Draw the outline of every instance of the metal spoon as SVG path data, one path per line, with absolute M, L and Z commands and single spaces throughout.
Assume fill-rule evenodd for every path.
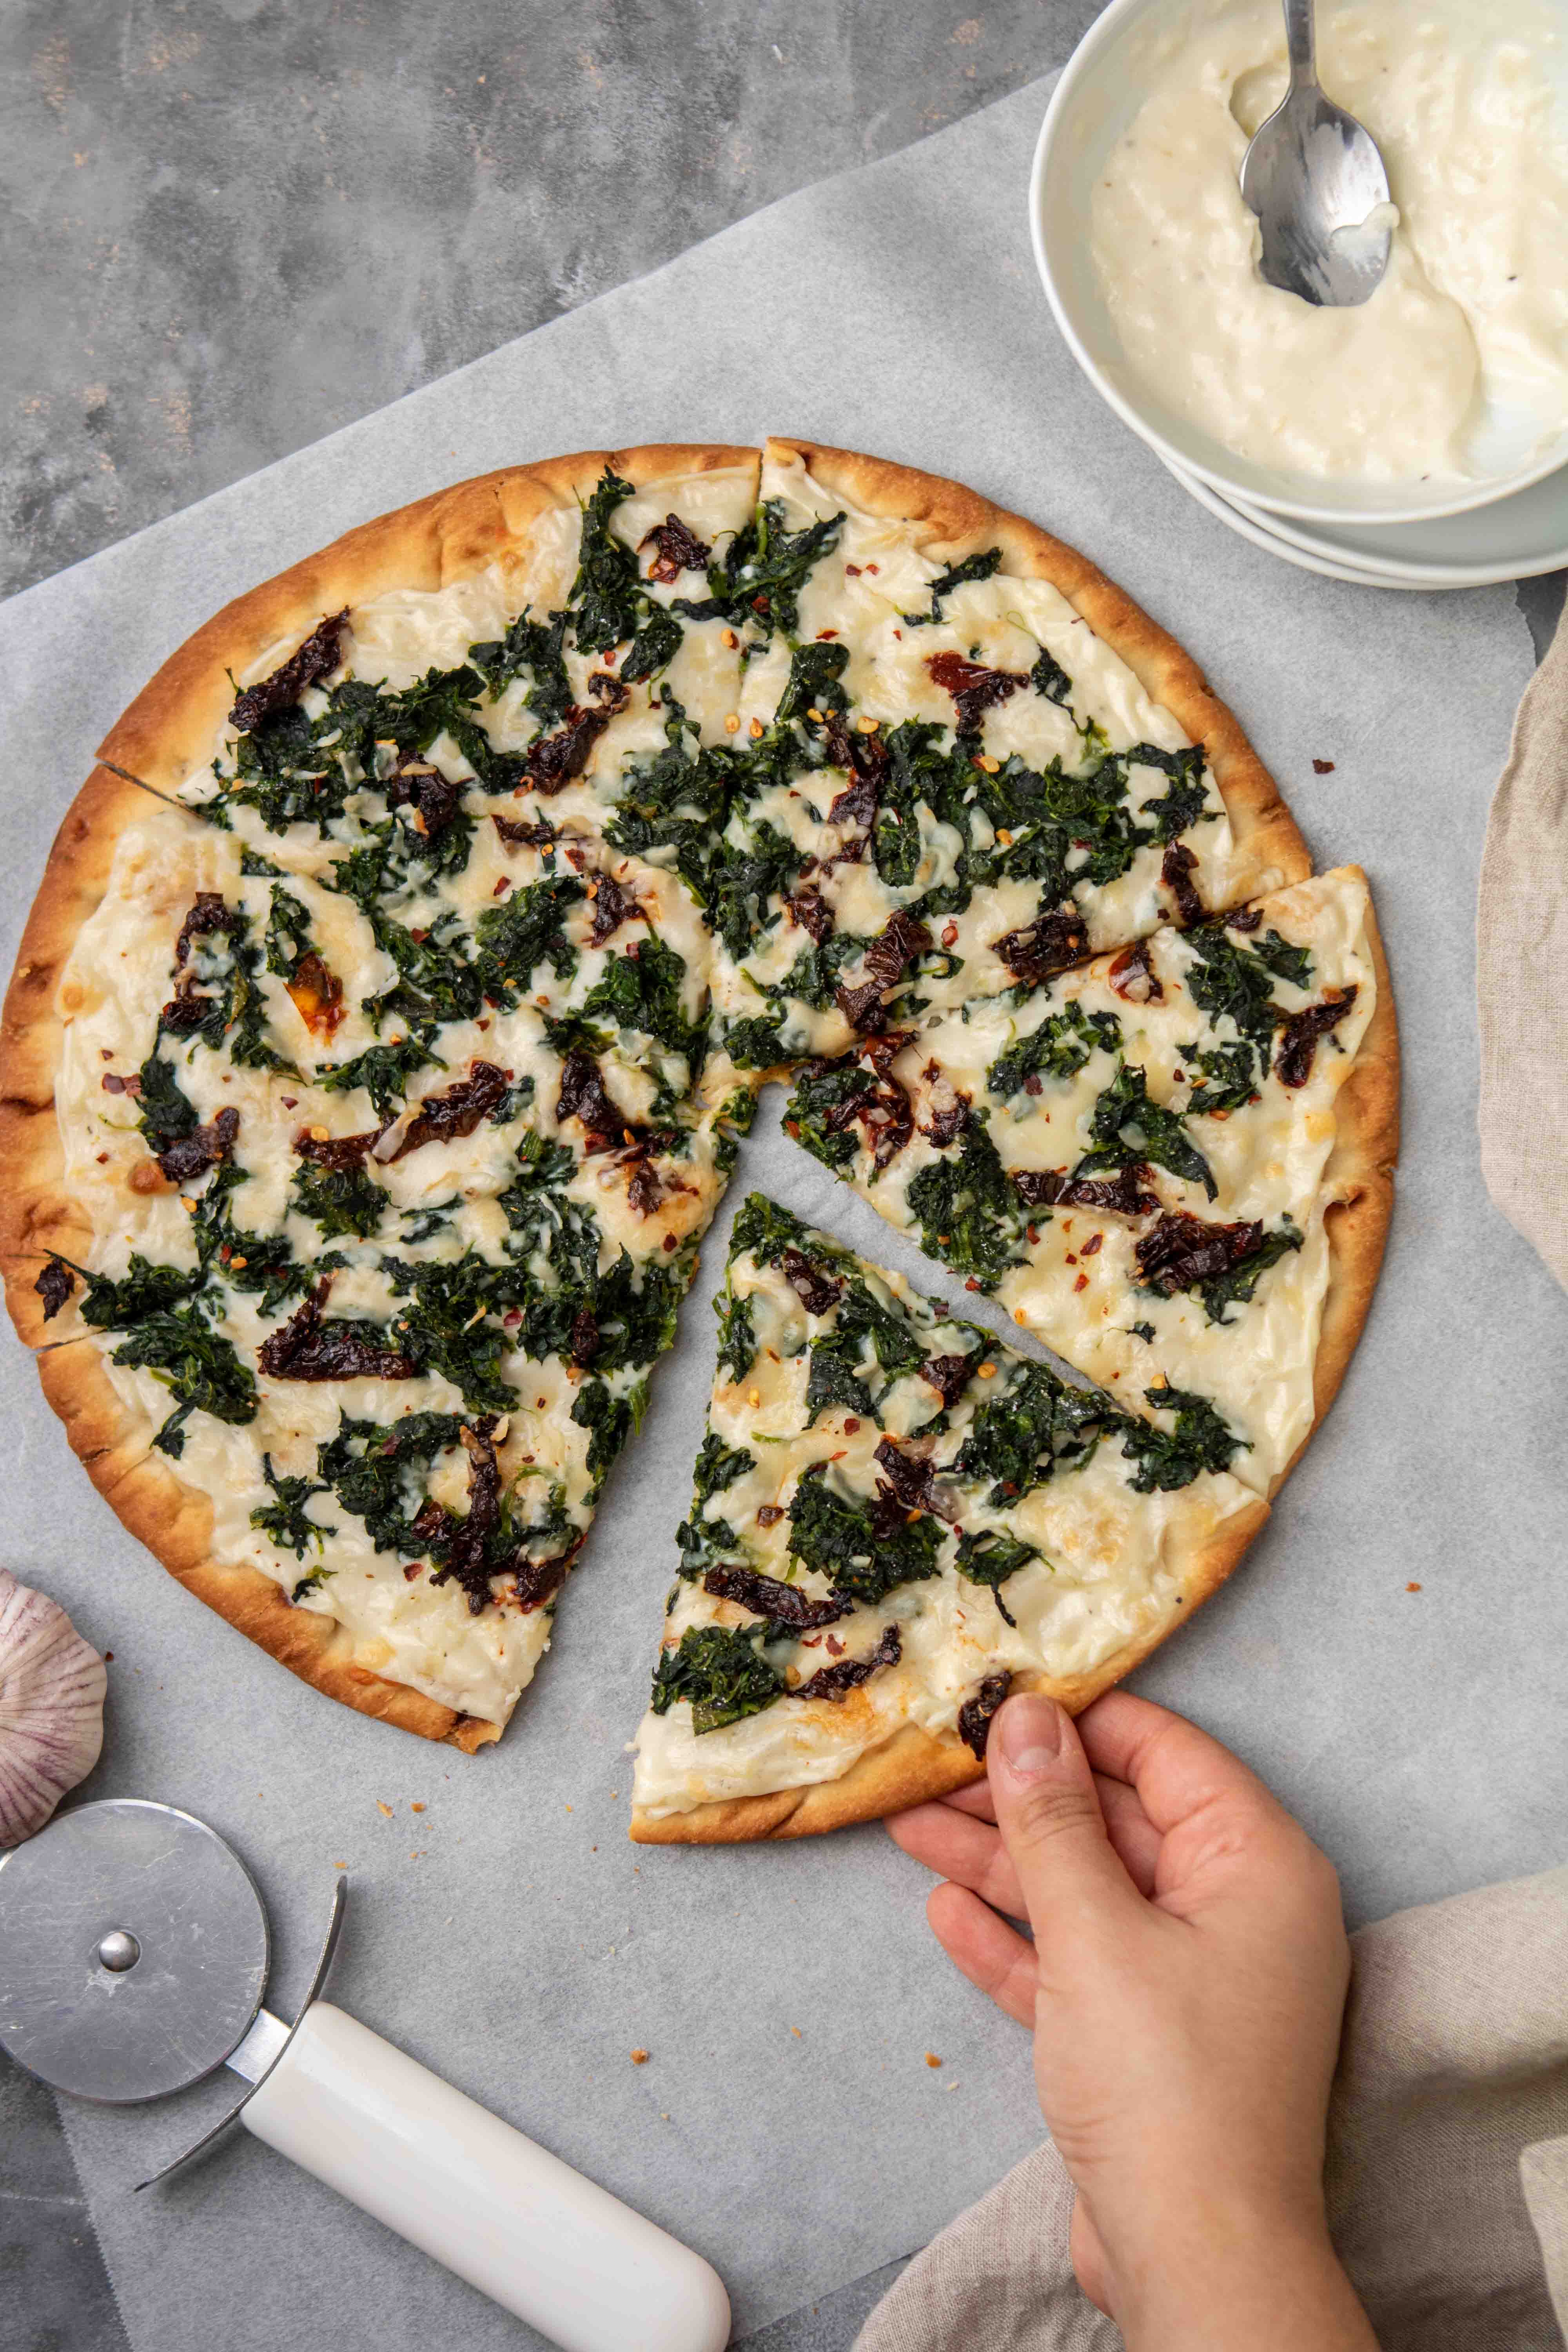
M 1371 223 L 1368 216 L 1389 201 L 1389 185 L 1381 152 L 1365 128 L 1325 96 L 1316 75 L 1313 0 L 1283 0 L 1290 73 L 1285 101 L 1258 128 L 1244 157 L 1240 176 L 1241 194 L 1262 225 L 1261 273 L 1267 281 L 1317 305 L 1340 307 L 1363 304 L 1381 280 L 1388 263 L 1392 228 L 1384 218 Z

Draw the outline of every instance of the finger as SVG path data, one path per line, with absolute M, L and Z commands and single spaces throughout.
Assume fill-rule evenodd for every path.
M 1269 1813 L 1285 1814 L 1265 1784 L 1219 1742 L 1178 1715 L 1127 1693 L 1114 1690 L 1094 1703 L 1078 1720 L 1079 1737 L 1097 1773 L 1135 1788 L 1148 1819 L 1162 1835 L 1216 1800 L 1241 1801 Z
M 1120 1781 L 1095 1775 L 1095 1785 L 1110 1844 L 1140 1895 L 1152 1899 L 1156 1890 L 1158 1867 L 1164 1840 L 1150 1820 L 1136 1791 Z
M 981 1780 L 945 1796 L 938 1801 L 952 1809 L 994 1823 L 996 1812 L 987 1780 Z
M 983 1901 L 1017 1919 L 1027 1916 L 1019 1882 L 997 1828 L 940 1802 L 931 1802 L 889 1819 L 887 1827 L 900 1846 L 944 1879 L 953 1881 L 978 1895 Z
M 1066 1937 L 1080 1938 L 1091 1929 L 1102 1937 L 1131 1931 L 1143 1906 L 1109 1838 L 1088 1757 L 1065 1710 L 1042 1694 L 1025 1693 L 1006 1700 L 992 1723 L 987 1746 L 988 1772 L 1000 1830 L 1017 1875 L 1043 1959 Z
M 927 1901 L 928 1919 L 941 1945 L 963 1973 L 1021 2025 L 1033 2030 L 1037 1977 L 1033 1947 L 976 1896 L 963 1887 L 950 1884 L 937 1887 Z

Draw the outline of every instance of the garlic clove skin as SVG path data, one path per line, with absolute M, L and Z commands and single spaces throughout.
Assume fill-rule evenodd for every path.
M 59 1802 L 92 1769 L 100 1755 L 107 1675 L 103 1660 L 79 1634 L 59 1604 L 0 1569 L 0 1851 L 19 1844 L 45 1825 Z

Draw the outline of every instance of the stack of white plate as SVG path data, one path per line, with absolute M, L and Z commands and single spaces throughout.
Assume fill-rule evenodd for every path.
M 1178 38 L 1187 21 L 1188 0 L 1110 0 L 1065 68 L 1041 128 L 1030 184 L 1030 226 L 1037 265 L 1061 332 L 1079 362 L 1106 402 L 1151 446 L 1190 495 L 1241 538 L 1297 567 L 1357 584 L 1417 591 L 1467 588 L 1546 573 L 1568 564 L 1568 430 L 1546 448 L 1519 452 L 1520 462 L 1507 476 L 1436 486 L 1313 482 L 1237 458 L 1161 404 L 1126 364 L 1089 257 L 1088 227 L 1093 183 L 1108 152 L 1143 103 L 1150 33 Z

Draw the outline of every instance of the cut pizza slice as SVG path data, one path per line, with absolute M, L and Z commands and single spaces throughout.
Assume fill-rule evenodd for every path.
M 760 1067 L 839 1051 L 929 1005 L 949 1005 L 1034 982 L 1175 917 L 1186 922 L 1308 874 L 1305 845 L 1238 725 L 1175 644 L 1087 561 L 1037 528 L 946 482 L 833 449 L 775 439 L 763 451 L 760 520 L 752 541 L 731 541 L 731 613 L 746 658 L 727 826 L 710 854 L 721 949 L 715 966 L 721 1035 L 736 1062 Z
M 753 1192 L 736 1217 L 722 1297 L 718 1369 L 647 1716 L 638 1734 L 632 1837 L 645 1843 L 706 1843 L 808 1834 L 895 1811 L 979 1777 L 990 1717 L 1011 1687 L 1045 1688 L 1077 1710 L 1129 1671 L 1224 1580 L 1268 1513 L 1267 1503 L 1213 1465 L 1210 1411 L 1198 1398 L 1141 1415 L 1031 1362 Z
M 1272 1493 L 1331 1400 L 1365 1313 L 1389 1222 L 1397 1129 L 1396 1044 L 1392 996 L 1364 876 L 1346 866 L 1186 932 L 1168 928 L 1037 989 L 984 998 L 810 1066 L 796 1081 L 785 1127 L 880 1213 L 1077 1367 L 1137 1409 L 1167 1394 L 1201 1393 L 1242 1446 L 1231 1467 L 1262 1494 Z

